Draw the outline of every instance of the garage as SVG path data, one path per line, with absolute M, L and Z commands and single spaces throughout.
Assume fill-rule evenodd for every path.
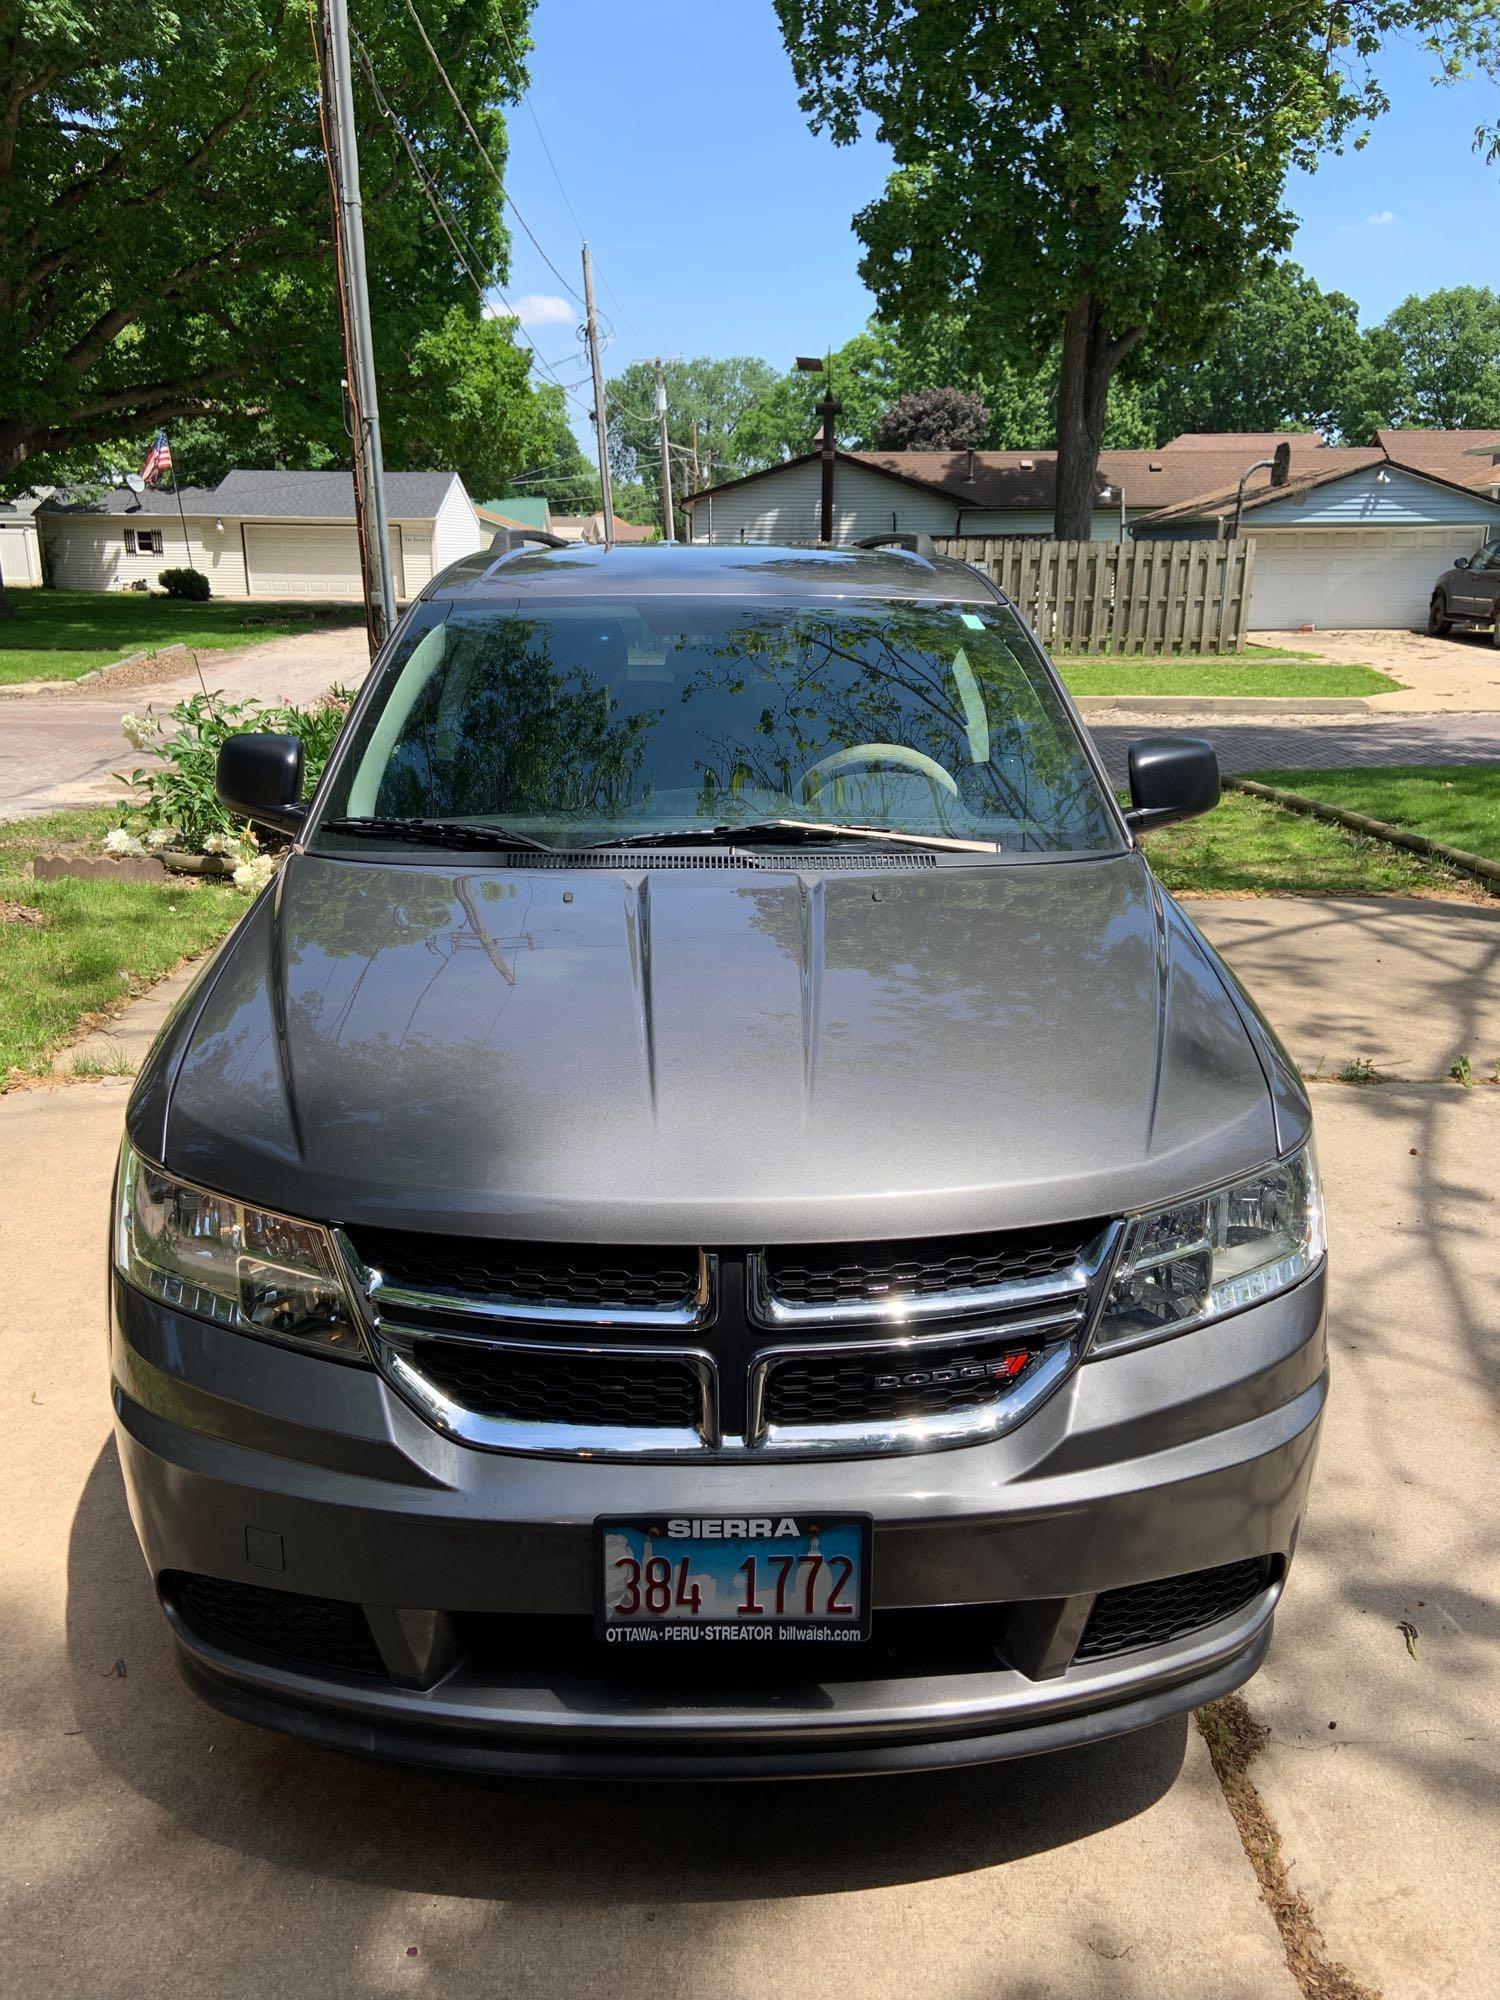
M 1250 625 L 1259 630 L 1293 629 L 1304 624 L 1324 629 L 1375 627 L 1410 628 L 1424 625 L 1433 584 L 1457 554 L 1469 553 L 1484 540 L 1484 530 L 1471 526 L 1269 530 L 1256 523 Z
M 359 600 L 362 590 L 358 542 L 353 527 L 244 524 L 246 573 L 249 594 L 280 598 L 306 597 Z M 391 552 L 397 595 L 404 595 L 401 528 L 394 524 L 390 531 Z

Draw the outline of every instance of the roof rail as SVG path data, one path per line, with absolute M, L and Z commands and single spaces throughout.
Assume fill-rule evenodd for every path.
M 536 545 L 551 548 L 563 548 L 571 545 L 563 538 L 541 529 L 523 528 L 503 528 L 496 532 L 490 545 L 492 553 L 506 553 L 515 551 L 527 545 Z
M 876 550 L 889 547 L 898 548 L 930 560 L 935 559 L 937 554 L 932 536 L 922 532 L 887 532 L 862 538 L 854 545 L 863 550 Z

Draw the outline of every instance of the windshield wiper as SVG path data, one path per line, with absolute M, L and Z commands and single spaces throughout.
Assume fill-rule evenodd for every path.
M 497 850 L 522 850 L 552 854 L 560 851 L 534 837 L 499 826 L 446 819 L 379 815 L 334 817 L 322 823 L 326 830 L 343 834 L 381 836 L 435 846 Z
M 846 838 L 942 849 L 992 853 L 998 851 L 998 843 L 947 836 L 911 833 L 893 829 L 852 824 L 801 821 L 784 817 L 710 826 L 673 828 L 626 835 L 595 844 L 593 850 L 654 846 L 728 844 L 787 846 L 817 842 L 836 842 Z

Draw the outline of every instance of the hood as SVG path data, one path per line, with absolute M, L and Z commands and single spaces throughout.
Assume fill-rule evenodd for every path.
M 161 1124 L 132 1135 L 186 1178 L 319 1219 L 548 1239 L 739 1244 L 945 1233 L 1094 1217 L 1172 1197 L 1263 1162 L 1277 1151 L 1271 1094 L 1247 1026 L 1211 954 L 1134 854 L 1085 862 L 793 872 L 395 866 L 295 854 L 221 954 L 198 1007 L 137 1097 Z

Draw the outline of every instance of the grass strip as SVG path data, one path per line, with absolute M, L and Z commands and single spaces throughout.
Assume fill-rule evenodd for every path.
M 118 819 L 111 808 L 56 813 L 0 824 L 0 1092 L 19 1079 L 46 1073 L 57 1050 L 83 1030 L 104 1022 L 145 988 L 217 942 L 247 909 L 245 896 L 213 879 L 170 876 L 160 883 L 76 879 L 33 880 L 28 871 L 33 856 L 73 841 L 100 838 Z
M 1255 781 L 1366 815 L 1372 820 L 1423 834 L 1450 847 L 1500 861 L 1500 763 L 1446 765 L 1416 765 L 1363 768 L 1261 769 L 1245 774 Z
M 1472 878 L 1451 867 L 1336 824 L 1294 812 L 1243 791 L 1229 789 L 1211 814 L 1147 835 L 1144 849 L 1164 886 L 1179 894 L 1314 896 L 1397 895 L 1483 901 L 1487 893 Z
M 67 681 L 124 657 L 182 644 L 198 651 L 242 647 L 297 632 L 359 623 L 360 606 L 216 599 L 200 604 L 145 593 L 34 589 L 8 593 L 15 616 L 0 621 L 0 686 L 36 680 Z
M 1389 692 L 1401 685 L 1387 675 L 1363 664 L 1316 659 L 1243 654 L 1222 656 L 1062 656 L 1055 662 L 1074 697 L 1151 696 L 1346 698 Z
M 1495 893 L 1500 894 L 1500 860 L 1461 850 L 1421 832 L 1399 827 L 1309 794 L 1287 790 L 1248 778 L 1224 777 L 1226 788 L 1266 800 L 1284 809 L 1342 827 L 1361 836 L 1382 841 L 1479 878 Z

